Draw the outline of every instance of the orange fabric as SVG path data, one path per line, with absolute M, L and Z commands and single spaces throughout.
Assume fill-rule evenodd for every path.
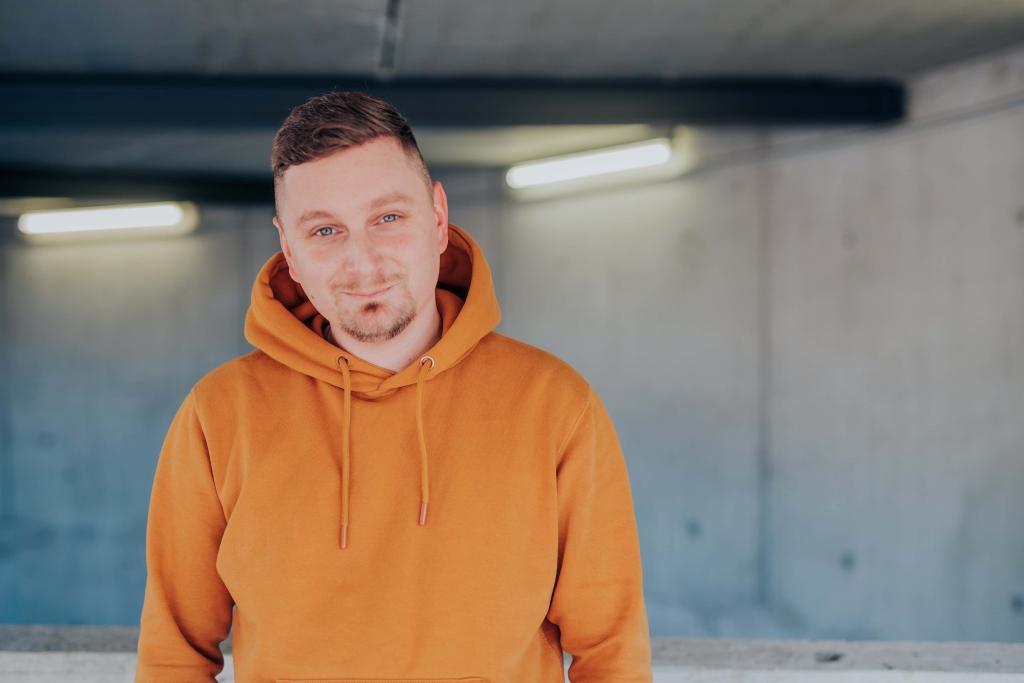
M 263 265 L 254 283 L 244 333 L 256 350 L 214 368 L 195 383 L 171 421 L 154 473 L 147 528 L 147 580 L 141 617 L 136 683 L 209 683 L 224 665 L 219 645 L 231 633 L 237 683 L 404 681 L 526 683 L 563 681 L 563 650 L 573 655 L 568 679 L 575 683 L 639 683 L 652 681 L 639 543 L 625 459 L 609 414 L 588 381 L 553 354 L 493 331 L 501 318 L 489 268 L 479 245 L 460 227 L 450 223 L 448 248 L 442 255 L 436 301 L 442 316 L 442 338 L 417 361 L 394 373 L 335 346 L 325 335 L 327 323 L 290 276 L 280 251 Z

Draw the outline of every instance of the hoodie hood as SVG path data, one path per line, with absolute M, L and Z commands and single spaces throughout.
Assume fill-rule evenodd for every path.
M 353 397 L 369 400 L 385 399 L 405 386 L 416 385 L 416 414 L 408 417 L 416 422 L 420 452 L 421 490 L 418 523 L 425 526 L 429 495 L 429 457 L 423 424 L 424 384 L 461 362 L 500 321 L 500 311 L 489 267 L 480 247 L 466 231 L 449 222 L 449 244 L 441 256 L 435 298 L 442 321 L 442 337 L 415 362 L 396 372 L 376 365 L 337 346 L 326 337 L 328 321 L 311 303 L 299 283 L 291 278 L 284 255 L 279 251 L 269 258 L 260 269 L 252 288 L 251 303 L 246 315 L 244 333 L 248 342 L 272 358 L 296 371 L 343 389 L 341 548 L 346 548 L 349 522 L 349 475 L 351 420 L 351 401 Z

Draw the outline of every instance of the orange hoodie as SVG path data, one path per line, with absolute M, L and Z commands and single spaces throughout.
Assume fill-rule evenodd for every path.
M 548 352 L 493 331 L 501 316 L 489 269 L 480 247 L 461 227 L 449 224 L 449 245 L 442 255 L 436 300 L 443 321 L 441 339 L 416 362 L 395 373 L 349 353 L 324 338 L 327 323 L 292 279 L 280 251 L 267 261 L 255 279 L 244 334 L 256 350 L 220 365 L 198 380 L 177 410 L 160 451 L 152 486 L 146 540 L 147 576 L 139 635 L 136 683 L 209 683 L 224 667 L 219 645 L 231 631 L 236 683 L 553 683 L 564 680 L 563 650 L 573 656 L 568 678 L 575 683 L 650 683 L 652 676 L 639 543 L 625 461 L 612 423 L 594 388 L 571 366 Z

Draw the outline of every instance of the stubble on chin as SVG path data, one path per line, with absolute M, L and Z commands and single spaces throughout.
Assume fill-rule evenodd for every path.
M 415 316 L 415 306 L 407 290 L 403 288 L 400 294 L 404 295 L 397 307 L 386 299 L 361 303 L 346 311 L 342 305 L 336 305 L 337 318 L 341 330 L 358 341 L 368 343 L 385 341 L 400 335 L 411 323 Z M 339 298 L 345 297 L 342 293 Z

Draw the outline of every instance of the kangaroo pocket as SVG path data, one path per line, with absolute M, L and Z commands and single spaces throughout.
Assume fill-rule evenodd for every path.
M 276 683 L 454 683 L 488 683 L 487 679 L 479 677 L 461 678 L 328 678 L 276 679 Z

